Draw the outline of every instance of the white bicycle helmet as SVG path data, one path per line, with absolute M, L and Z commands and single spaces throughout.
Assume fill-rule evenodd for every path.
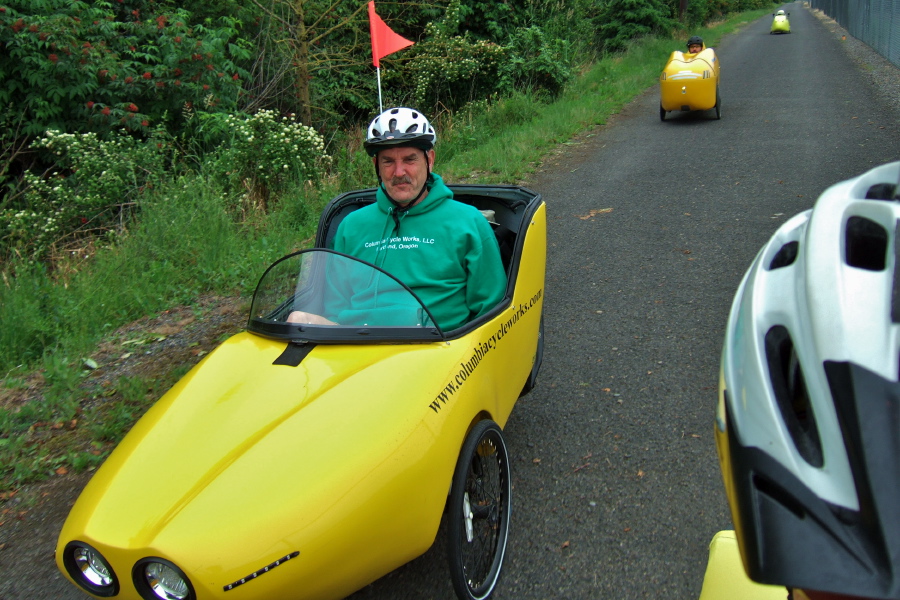
M 399 107 L 386 110 L 375 118 L 369 125 L 364 146 L 369 156 L 374 156 L 378 151 L 387 147 L 402 146 L 413 146 L 427 151 L 433 148 L 437 138 L 436 132 L 425 116 L 420 112 L 409 108 Z
M 812 208 L 786 221 L 762 249 L 740 283 L 728 320 L 721 362 L 716 439 L 724 481 L 745 568 L 754 581 L 802 589 L 900 600 L 900 258 L 900 162 L 894 162 L 828 188 Z
M 776 12 L 776 16 L 783 16 L 785 15 L 785 11 L 783 10 L 779 10 Z

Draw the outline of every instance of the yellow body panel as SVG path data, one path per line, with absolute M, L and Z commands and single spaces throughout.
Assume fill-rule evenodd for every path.
M 720 531 L 714 537 L 710 545 L 709 559 L 699 600 L 787 600 L 787 589 L 783 586 L 758 584 L 748 578 L 743 567 L 736 537 L 734 531 Z
M 172 561 L 188 575 L 200 600 L 213 598 L 278 600 L 342 598 L 426 551 L 435 539 L 461 445 L 473 422 L 487 417 L 504 426 L 530 373 L 538 346 L 546 257 L 546 213 L 542 204 L 532 218 L 523 251 L 512 304 L 490 321 L 460 338 L 433 344 L 318 345 L 298 366 L 272 365 L 288 344 L 247 333 L 237 334 L 211 353 L 148 411 L 94 476 L 69 515 L 59 538 L 56 560 L 64 574 L 61 551 L 70 540 L 86 541 L 102 553 L 119 578 L 121 600 L 140 600 L 131 582 L 131 569 L 141 557 L 159 557 Z M 296 551 L 299 556 L 226 593 L 223 588 Z
M 676 51 L 671 54 L 660 77 L 660 105 L 664 111 L 682 111 L 707 110 L 716 106 L 719 78 L 719 62 L 713 49 L 707 48 L 698 53 L 693 54 Z

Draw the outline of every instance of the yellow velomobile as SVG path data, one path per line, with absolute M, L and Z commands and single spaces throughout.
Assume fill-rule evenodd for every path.
M 789 20 L 788 18 L 791 13 L 787 13 L 783 10 L 779 10 L 773 14 L 773 21 L 770 30 L 770 34 L 781 34 L 785 33 L 790 34 L 791 32 Z
M 668 112 L 675 111 L 701 111 L 714 109 L 716 119 L 721 119 L 721 103 L 719 91 L 720 66 L 714 49 L 703 46 L 700 52 L 694 53 L 675 51 L 671 54 L 660 76 L 660 119 L 664 121 Z
M 247 331 L 230 338 L 201 362 L 147 412 L 93 477 L 73 508 L 61 532 L 56 553 L 57 564 L 68 578 L 92 596 L 133 600 L 277 600 L 342 598 L 425 552 L 433 544 L 445 513 L 450 578 L 459 598 L 484 599 L 494 591 L 504 559 L 510 517 L 511 469 L 502 431 L 518 398 L 534 386 L 543 351 L 542 318 L 546 256 L 546 207 L 540 195 L 518 186 L 451 186 L 458 201 L 473 204 L 491 219 L 510 279 L 504 300 L 487 314 L 453 331 L 442 331 L 412 290 L 377 267 L 327 249 L 339 221 L 351 211 L 374 201 L 374 189 L 351 192 L 333 200 L 322 215 L 315 248 L 288 255 L 268 268 L 255 291 Z M 287 317 L 295 309 L 333 317 L 340 325 L 291 324 Z M 371 290 L 365 304 L 346 305 L 346 288 Z M 400 243 L 424 243 L 428 240 L 396 240 Z

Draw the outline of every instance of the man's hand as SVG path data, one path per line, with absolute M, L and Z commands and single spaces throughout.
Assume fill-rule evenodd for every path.
M 337 325 L 339 324 L 319 315 L 302 311 L 292 311 L 289 315 L 286 321 L 289 323 L 298 323 L 318 325 Z

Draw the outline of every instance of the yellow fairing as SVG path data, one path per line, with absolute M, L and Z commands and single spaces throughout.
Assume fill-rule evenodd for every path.
M 719 63 L 714 50 L 709 47 L 696 54 L 685 53 L 678 51 L 672 53 L 660 77 L 660 100 L 661 108 L 666 111 L 682 111 L 707 110 L 716 106 L 719 78 Z
M 787 592 L 786 587 L 760 584 L 754 582 L 747 577 L 742 564 L 737 540 L 734 531 L 720 531 L 714 537 L 710 545 L 709 559 L 699 600 L 786 600 Z
M 541 205 L 531 221 L 512 304 L 488 322 L 463 337 L 446 342 L 387 345 L 318 345 L 298 366 L 272 365 L 288 344 L 247 333 L 236 334 L 203 360 L 141 419 L 90 482 L 70 514 L 58 540 L 57 561 L 63 573 L 62 554 L 66 543 L 75 540 L 92 545 L 107 559 L 121 584 L 117 599 L 140 600 L 130 578 L 136 561 L 155 556 L 177 564 L 190 579 L 199 600 L 212 598 L 276 600 L 342 598 L 426 551 L 433 544 L 463 438 L 474 421 L 490 417 L 503 427 L 533 366 L 542 308 L 546 243 L 545 207 Z M 227 592 L 224 588 L 293 553 L 300 555 Z

